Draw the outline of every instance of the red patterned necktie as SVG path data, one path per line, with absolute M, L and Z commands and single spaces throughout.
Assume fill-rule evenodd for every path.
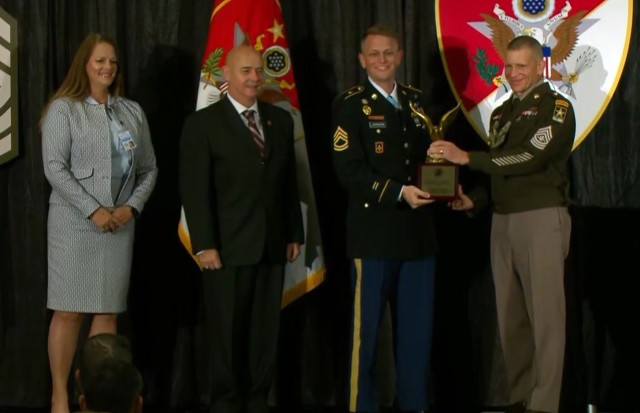
M 264 157 L 264 149 L 265 145 L 264 140 L 256 124 L 255 119 L 255 110 L 246 110 L 242 112 L 243 116 L 247 119 L 248 123 L 248 127 L 250 131 L 252 137 L 258 148 L 261 157 Z

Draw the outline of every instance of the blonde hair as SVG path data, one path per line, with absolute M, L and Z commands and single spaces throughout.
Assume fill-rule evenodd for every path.
M 363 49 L 366 40 L 368 36 L 378 35 L 386 37 L 393 39 L 398 43 L 398 47 L 401 48 L 401 38 L 399 34 L 395 30 L 390 27 L 381 24 L 377 24 L 370 27 L 365 31 L 361 37 L 361 50 Z
M 75 54 L 68 72 L 60 87 L 56 90 L 47 103 L 43 111 L 39 124 L 41 129 L 45 117 L 52 102 L 56 99 L 63 97 L 67 97 L 74 100 L 84 100 L 90 93 L 90 82 L 86 70 L 86 65 L 90 58 L 97 44 L 102 43 L 106 43 L 112 46 L 117 56 L 118 54 L 117 46 L 113 40 L 105 35 L 98 33 L 90 33 L 84 39 L 79 46 Z M 117 69 L 114 80 L 109 87 L 109 91 L 112 96 L 120 96 L 123 88 L 122 71 Z

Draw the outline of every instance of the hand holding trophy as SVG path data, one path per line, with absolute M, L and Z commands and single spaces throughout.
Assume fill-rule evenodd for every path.
M 431 194 L 431 199 L 438 200 L 449 201 L 457 198 L 458 178 L 458 166 L 449 162 L 442 158 L 435 158 L 428 154 L 426 154 L 425 162 L 419 165 L 418 176 L 418 182 L 420 189 Z M 413 113 L 423 121 L 429 133 L 432 142 L 444 139 L 444 134 L 455 118 L 460 108 L 459 103 L 441 117 L 439 124 L 434 125 L 431 119 L 421 109 L 416 107 L 412 101 L 409 105 Z

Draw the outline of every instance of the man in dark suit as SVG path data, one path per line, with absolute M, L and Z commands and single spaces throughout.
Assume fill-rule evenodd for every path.
M 426 411 L 434 292 L 434 271 L 436 243 L 430 194 L 416 187 L 418 164 L 424 162 L 430 138 L 423 124 L 410 109 L 410 102 L 419 109 L 424 106 L 422 91 L 395 82 L 395 73 L 403 57 L 398 35 L 387 27 L 375 26 L 368 29 L 362 39 L 359 60 L 368 75 L 368 81 L 348 90 L 337 98 L 335 110 L 335 130 L 333 138 L 333 152 L 336 171 L 349 196 L 347 220 L 347 254 L 352 260 L 352 284 L 354 299 L 351 342 L 352 346 L 349 385 L 349 412 L 378 412 L 373 373 L 375 347 L 381 315 L 388 301 L 392 304 L 394 329 L 396 374 L 396 403 L 400 411 Z
M 198 255 L 203 271 L 203 286 L 213 381 L 211 409 L 216 413 L 262 413 L 268 411 L 266 400 L 274 368 L 279 322 L 279 314 L 285 262 L 297 259 L 303 239 L 303 228 L 297 188 L 294 149 L 293 120 L 287 111 L 256 100 L 262 81 L 262 58 L 252 47 L 243 45 L 229 51 L 223 71 L 229 89 L 223 99 L 189 116 L 183 128 L 180 155 L 180 193 L 189 230 L 193 253 Z

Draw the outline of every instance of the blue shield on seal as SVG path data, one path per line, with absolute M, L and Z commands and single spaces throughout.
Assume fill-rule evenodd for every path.
M 521 6 L 524 11 L 531 15 L 536 15 L 545 11 L 546 5 L 546 0 L 521 0 Z

